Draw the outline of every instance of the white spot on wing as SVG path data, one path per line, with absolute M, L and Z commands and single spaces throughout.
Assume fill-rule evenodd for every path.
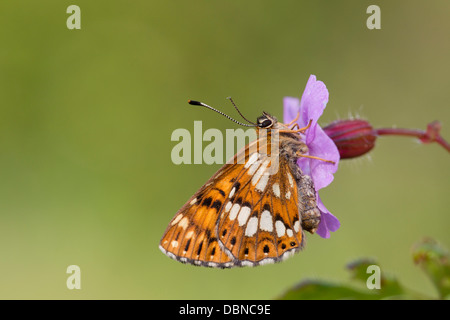
M 259 265 L 271 264 L 275 262 L 275 260 L 271 258 L 267 258 L 262 260 L 259 262 Z
M 229 200 L 225 207 L 225 212 L 229 212 L 232 206 L 232 202 L 230 201 Z
M 250 207 L 244 206 L 240 210 L 238 218 L 239 226 L 243 226 L 247 222 L 248 218 L 250 215 L 251 211 Z
M 273 191 L 276 197 L 280 198 L 280 187 L 278 183 L 274 183 L 272 187 L 273 189 Z
M 261 161 L 260 160 L 256 161 L 256 162 L 252 164 L 247 172 L 247 174 L 252 175 L 250 176 L 254 175 L 254 174 L 260 165 L 261 163 Z
M 258 220 L 257 217 L 253 217 L 249 219 L 245 232 L 245 235 L 249 237 L 251 237 L 256 233 L 258 224 Z
M 245 165 L 244 168 L 248 168 L 252 165 L 258 160 L 259 156 L 259 154 L 257 153 L 253 153 L 250 157 L 248 161 Z
M 241 208 L 239 204 L 235 203 L 231 209 L 229 216 L 230 221 L 231 220 L 234 220 L 237 216 L 238 213 L 240 209 Z
M 194 231 L 190 230 L 192 231 L 187 232 L 185 237 L 187 238 L 185 239 L 190 239 L 194 233 Z
M 272 216 L 270 212 L 266 210 L 264 210 L 261 215 L 260 222 L 260 229 L 263 231 L 273 232 L 273 221 Z
M 264 174 L 268 165 L 270 161 L 269 159 L 266 159 L 263 163 L 259 168 L 257 172 L 253 175 L 251 183 L 255 186 L 262 176 L 264 176 Z
M 282 254 L 281 258 L 283 261 L 292 256 L 296 253 L 295 252 L 294 250 L 291 250 L 287 251 L 283 254 Z
M 289 183 L 292 189 L 294 186 L 294 182 L 292 176 L 289 172 L 287 172 L 287 176 L 289 181 Z
M 291 229 L 287 229 L 286 232 L 286 233 L 289 237 L 293 237 L 293 231 Z
M 294 223 L 293 227 L 295 232 L 298 233 L 300 230 L 300 221 L 298 220 Z
M 286 232 L 286 228 L 283 222 L 279 220 L 277 220 L 275 224 L 275 226 L 278 238 L 279 237 L 284 236 L 284 235 Z
M 265 189 L 267 185 L 269 179 L 269 175 L 268 174 L 264 174 L 261 178 L 258 183 L 255 187 L 258 190 L 262 192 L 264 192 Z
M 180 221 L 183 216 L 182 214 L 179 214 L 172 222 L 171 224 L 172 226 L 176 224 Z
M 175 260 L 177 259 L 175 255 L 173 253 L 166 251 L 166 255 Z
M 232 198 L 235 193 L 236 189 L 237 188 L 233 187 L 229 194 L 229 198 Z
M 181 228 L 186 229 L 189 223 L 189 221 L 187 217 L 185 217 L 178 223 L 180 224 L 178 224 Z

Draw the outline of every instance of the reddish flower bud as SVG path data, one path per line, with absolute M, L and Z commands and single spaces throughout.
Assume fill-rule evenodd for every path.
M 359 119 L 355 119 L 353 120 L 339 120 L 335 121 L 323 128 L 325 132 L 335 143 L 339 151 L 341 159 L 352 158 L 360 156 L 370 151 L 375 146 L 375 142 L 377 135 L 372 126 L 367 121 Z

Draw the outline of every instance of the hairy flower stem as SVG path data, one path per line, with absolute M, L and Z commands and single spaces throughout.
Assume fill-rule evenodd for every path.
M 427 143 L 436 142 L 446 149 L 450 153 L 450 143 L 443 139 L 440 135 L 441 124 L 437 121 L 428 124 L 426 131 L 414 129 L 390 128 L 386 128 L 374 129 L 375 134 L 378 136 L 386 135 L 390 135 L 409 136 L 418 138 L 422 143 Z

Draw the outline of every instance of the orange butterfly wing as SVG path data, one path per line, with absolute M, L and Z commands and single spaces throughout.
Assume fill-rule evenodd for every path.
M 261 154 L 259 159 L 249 166 L 235 181 L 231 194 L 232 196 L 228 199 L 217 226 L 217 233 L 219 237 L 219 243 L 227 254 L 236 259 L 235 265 L 249 266 L 277 262 L 289 256 L 300 249 L 303 244 L 303 237 L 297 201 L 297 187 L 286 161 L 281 158 L 279 170 L 274 174 L 270 174 L 271 159 Z
M 233 183 L 229 181 L 242 170 L 242 165 L 234 165 L 226 164 L 180 209 L 170 223 L 160 242 L 160 249 L 167 255 L 172 258 L 181 262 L 212 267 L 228 267 L 232 266 L 232 259 L 223 251 L 219 245 L 216 233 L 216 225 L 219 215 L 222 210 L 225 201 L 232 187 Z
M 214 175 L 177 213 L 170 223 L 160 242 L 160 250 L 170 257 L 181 262 L 204 266 L 224 268 L 238 266 L 252 266 L 284 260 L 303 247 L 304 239 L 303 229 L 313 233 L 320 219 L 316 204 L 314 188 L 310 178 L 302 174 L 298 166 L 290 164 L 285 152 L 281 157 L 278 150 L 272 150 L 274 143 L 267 143 L 268 139 L 258 139 L 248 145 L 237 154 Z M 281 136 L 281 146 L 285 145 Z M 276 166 L 276 171 L 270 171 Z

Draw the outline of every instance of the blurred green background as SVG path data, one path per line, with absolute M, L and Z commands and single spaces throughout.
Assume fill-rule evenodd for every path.
M 203 120 L 203 130 L 239 127 L 212 112 L 187 105 L 187 99 L 197 99 L 236 115 L 226 97 L 232 96 L 246 116 L 253 120 L 265 110 L 281 118 L 283 96 L 300 96 L 311 73 L 327 85 L 331 97 L 321 123 L 358 114 L 377 127 L 425 128 L 428 121 L 441 120 L 443 136 L 450 140 L 450 38 L 450 1 L 375 1 L 381 8 L 381 30 L 368 30 L 366 9 L 374 1 L 234 1 L 2 1 L 0 5 L 0 299 L 272 299 L 305 277 L 341 281 L 348 279 L 344 265 L 355 257 L 376 257 L 383 271 L 394 273 L 411 289 L 434 294 L 432 285 L 412 262 L 410 247 L 424 236 L 432 236 L 450 248 L 449 154 L 437 145 L 422 145 L 407 137 L 379 138 L 369 157 L 342 162 L 333 183 L 320 193 L 325 205 L 341 220 L 342 227 L 328 239 L 308 235 L 306 250 L 283 263 L 254 268 L 223 270 L 194 267 L 173 261 L 160 252 L 157 245 L 169 221 L 186 201 L 221 165 L 174 165 L 171 161 L 172 131 L 181 127 L 193 132 L 193 120 Z M 66 268 L 73 263 L 81 267 L 81 290 L 66 289 Z M 72 3 L 81 7 L 81 30 L 66 29 L 67 9 Z

